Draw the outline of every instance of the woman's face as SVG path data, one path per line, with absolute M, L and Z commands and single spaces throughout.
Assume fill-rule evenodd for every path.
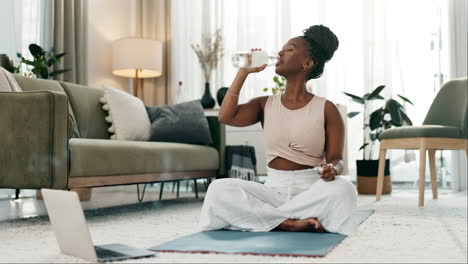
M 291 73 L 304 72 L 304 66 L 310 67 L 314 65 L 309 56 L 308 46 L 305 40 L 300 37 L 296 37 L 291 39 L 283 46 L 281 51 L 278 52 L 279 57 L 279 61 L 276 65 L 275 71 L 278 75 L 285 76 L 285 77 Z

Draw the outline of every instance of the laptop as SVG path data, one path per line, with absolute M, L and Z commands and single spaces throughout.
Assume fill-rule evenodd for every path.
M 121 260 L 135 258 L 155 256 L 155 253 L 152 251 L 132 247 L 121 244 L 110 244 L 94 246 L 91 237 L 77 193 L 72 191 L 67 191 L 46 189 L 42 189 L 42 194 L 53 230 L 62 253 L 80 258 L 92 262 L 100 262 Z

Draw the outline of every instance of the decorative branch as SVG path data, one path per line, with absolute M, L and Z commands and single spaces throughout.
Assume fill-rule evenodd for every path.
M 222 37 L 221 29 L 218 29 L 214 35 L 214 40 L 213 42 L 211 36 L 203 36 L 202 42 L 202 46 L 196 44 L 192 44 L 191 46 L 197 56 L 203 72 L 206 83 L 210 80 L 210 77 L 212 72 L 217 66 L 219 62 L 223 56 Z

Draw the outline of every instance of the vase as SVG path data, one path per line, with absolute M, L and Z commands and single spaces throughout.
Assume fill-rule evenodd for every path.
M 205 91 L 201 99 L 201 103 L 203 108 L 213 108 L 215 105 L 215 101 L 211 94 L 209 84 L 209 82 L 206 82 L 205 85 Z
M 222 102 L 228 90 L 228 87 L 221 87 L 218 91 L 216 96 L 219 107 L 220 106 L 222 105 Z

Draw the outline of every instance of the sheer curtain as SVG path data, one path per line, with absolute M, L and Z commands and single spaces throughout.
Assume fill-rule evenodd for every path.
M 234 1 L 215 1 L 211 0 L 193 1 L 176 0 L 171 2 L 172 34 L 172 55 L 173 59 L 172 80 L 175 98 L 175 102 L 197 99 L 201 98 L 204 86 L 204 82 L 201 69 L 197 57 L 189 45 L 201 43 L 202 35 L 211 35 L 218 29 L 222 29 L 223 37 L 224 56 L 217 69 L 213 72 L 210 82 L 211 91 L 213 95 L 220 87 L 229 86 L 235 75 L 236 70 L 231 63 L 231 57 L 236 51 L 249 50 L 256 47 L 264 50 L 277 51 L 291 35 L 291 29 L 289 25 L 280 19 L 277 15 L 282 10 L 288 10 L 289 1 L 270 1 L 266 0 L 250 1 L 246 0 Z M 265 72 L 249 77 L 242 91 L 240 102 L 244 103 L 256 96 L 264 95 L 263 88 L 273 86 L 274 67 L 269 67 Z M 182 86 L 177 85 L 182 81 Z
M 468 43 L 467 38 L 467 22 L 468 6 L 466 1 L 462 0 L 448 0 L 448 6 L 449 47 L 450 51 L 449 60 L 449 79 L 467 77 L 468 73 L 467 59 L 468 55 L 467 50 Z M 452 151 L 452 159 L 451 163 L 453 170 L 452 190 L 457 191 L 467 191 L 467 157 L 464 151 Z
M 137 21 L 137 36 L 140 37 L 157 40 L 163 42 L 163 52 L 162 56 L 163 66 L 163 75 L 157 78 L 147 78 L 142 80 L 143 95 L 142 94 L 145 105 L 161 105 L 173 103 L 172 102 L 170 85 L 171 78 L 170 80 L 171 73 L 168 65 L 171 65 L 170 58 L 170 34 L 170 13 L 169 13 L 171 1 L 169 0 L 141 0 L 137 2 L 140 7 L 137 10 L 137 17 L 141 18 Z
M 87 0 L 75 0 L 71 1 L 63 0 L 40 0 L 41 6 L 37 10 L 41 12 L 41 16 L 38 20 L 43 24 L 40 36 L 43 47 L 47 50 L 53 47 L 56 53 L 66 52 L 67 53 L 55 67 L 62 69 L 70 69 L 70 71 L 55 77 L 58 80 L 81 84 L 87 84 L 86 63 L 86 22 L 86 11 Z
M 212 34 L 218 27 L 223 30 L 225 55 L 221 63 L 212 76 L 211 84 L 212 94 L 221 87 L 230 85 L 237 70 L 231 65 L 231 57 L 234 52 L 254 48 L 277 51 L 291 38 L 302 34 L 303 30 L 314 24 L 325 24 L 339 37 L 340 45 L 332 60 L 326 64 L 324 75 L 319 79 L 310 81 L 307 86 L 316 94 L 337 103 L 346 105 L 349 111 L 361 111 L 362 106 L 349 101 L 342 92 L 348 92 L 361 95 L 382 84 L 387 86 L 382 94 L 385 98 L 396 97 L 397 93 L 406 96 L 414 102 L 415 106 L 406 106 L 410 117 L 416 125 L 421 124 L 434 97 L 440 86 L 434 79 L 434 74 L 441 72 L 433 66 L 441 63 L 440 56 L 436 57 L 431 45 L 434 35 L 440 30 L 440 7 L 446 1 L 432 0 L 384 0 L 380 1 L 366 0 L 318 0 L 296 1 L 281 0 L 235 1 L 210 0 L 194 1 L 174 0 L 172 4 L 173 76 L 173 84 L 183 81 L 183 87 L 173 86 L 176 102 L 199 99 L 203 91 L 203 81 L 200 65 L 189 44 L 200 43 L 202 34 Z M 269 94 L 262 91 L 266 87 L 273 87 L 274 67 L 269 67 L 263 72 L 249 76 L 241 92 L 240 103 L 244 103 L 255 97 Z M 362 158 L 362 153 L 357 150 L 362 144 L 362 114 L 348 121 L 348 142 L 350 175 L 354 175 L 354 160 Z M 403 151 L 393 151 L 391 155 L 396 164 L 414 160 L 414 156 L 405 156 Z M 402 168 L 400 175 L 411 175 L 406 177 L 417 178 L 417 165 L 410 168 Z M 382 106 L 382 102 L 376 102 L 369 110 Z M 374 149 L 374 158 L 378 158 L 378 143 Z
M 39 43 L 39 31 L 41 27 L 40 23 L 38 23 L 38 18 L 40 15 L 38 9 L 38 1 L 34 0 L 2 0 L 0 3 L 0 52 L 8 55 L 14 61 L 15 67 L 19 62 L 16 53 L 19 52 L 26 58 L 32 58 L 28 48 L 29 44 L 34 43 Z

